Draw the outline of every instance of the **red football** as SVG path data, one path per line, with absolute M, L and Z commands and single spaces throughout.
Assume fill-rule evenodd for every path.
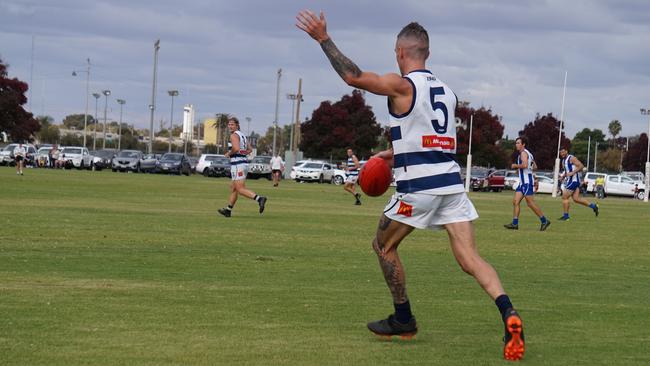
M 392 180 L 392 170 L 384 159 L 376 157 L 370 159 L 365 163 L 360 172 L 358 182 L 362 190 L 366 195 L 375 197 L 383 195 L 388 189 Z

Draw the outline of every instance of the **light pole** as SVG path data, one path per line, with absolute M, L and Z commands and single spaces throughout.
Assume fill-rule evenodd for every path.
M 280 85 L 280 81 L 282 72 L 282 69 L 278 69 L 277 74 L 276 98 L 275 115 L 275 117 L 273 125 L 274 128 L 273 133 L 273 137 L 272 156 L 275 156 L 276 148 L 276 140 L 278 121 L 279 96 Z
M 597 140 L 596 142 L 594 156 L 594 172 L 597 172 L 597 161 L 598 147 L 599 143 Z
M 118 132 L 118 151 L 121 150 L 121 132 L 122 122 L 123 110 L 123 106 L 126 102 L 125 100 L 121 99 L 117 99 L 118 104 L 120 104 L 120 116 Z
M 174 97 L 179 95 L 179 92 L 176 90 L 169 90 L 168 93 L 170 97 L 171 95 L 171 109 L 170 122 L 170 126 L 168 140 L 169 143 L 168 152 L 171 153 L 172 138 L 173 120 L 173 119 Z
M 92 93 L 93 97 L 96 99 L 95 118 L 94 124 L 93 139 L 93 150 L 96 150 L 96 137 L 98 118 L 98 99 L 99 99 L 101 95 L 98 93 Z
M 297 94 L 288 94 L 286 95 L 287 99 L 288 99 L 292 101 L 292 114 L 290 122 L 292 126 L 290 132 L 291 130 L 290 137 L 290 151 L 293 151 L 293 143 L 294 125 L 293 127 L 294 122 L 295 114 L 294 116 L 295 110 L 295 102 L 298 97 Z
M 648 196 L 650 193 L 650 118 L 649 120 L 648 139 L 646 160 L 645 169 L 645 185 L 644 198 L 644 202 L 648 203 Z M 641 108 L 641 115 L 645 115 L 650 117 L 650 109 Z
M 106 134 L 107 114 L 107 101 L 108 97 L 111 93 L 111 91 L 109 90 L 103 90 L 102 93 L 105 97 L 105 104 L 104 115 L 103 134 L 103 140 L 102 149 L 105 149 L 106 145 Z
M 87 67 L 85 71 L 78 71 L 81 72 L 85 72 L 87 76 L 86 81 L 86 101 L 84 119 L 84 125 L 83 146 L 87 148 L 87 122 L 89 102 L 89 86 L 90 64 L 90 60 L 91 59 L 87 58 Z M 73 70 L 72 74 L 73 76 L 77 76 L 77 72 Z
M 151 154 L 152 152 L 154 134 L 153 131 L 153 126 L 155 106 L 156 89 L 157 73 L 157 68 L 158 52 L 160 48 L 160 40 L 158 39 L 154 44 L 154 57 L 153 80 L 152 91 L 151 104 L 149 105 L 150 109 L 150 136 L 148 148 L 148 153 Z
M 250 123 L 252 119 L 250 118 L 252 117 L 245 117 L 245 118 L 247 122 L 247 135 L 250 140 Z

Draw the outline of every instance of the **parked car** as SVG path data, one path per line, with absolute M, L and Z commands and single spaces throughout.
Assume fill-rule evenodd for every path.
M 515 189 L 514 186 L 519 180 L 518 172 L 514 170 L 508 170 L 506 173 L 504 180 L 504 189 Z
M 34 162 L 35 160 L 35 165 L 39 167 L 49 167 L 51 163 L 50 160 L 50 151 L 52 150 L 53 146 L 47 146 L 43 147 L 40 147 L 36 153 L 35 155 Z
M 120 171 L 129 172 L 127 171 L 137 172 L 141 172 L 141 166 L 140 164 L 143 157 L 143 153 L 138 150 L 122 150 L 113 158 L 112 169 L 113 172 Z
M 5 165 L 15 165 L 13 151 L 20 144 L 16 143 L 12 143 L 4 147 L 0 153 L 0 164 Z M 24 165 L 33 165 L 35 157 L 37 151 L 34 145 L 30 144 L 23 144 L 24 148 L 25 146 L 26 153 Z
M 506 170 L 499 170 L 491 171 L 484 168 L 472 168 L 470 186 L 473 191 L 488 191 L 499 192 L 504 189 L 505 183 Z
M 93 156 L 90 153 L 86 147 L 81 147 L 69 146 L 63 148 L 61 152 L 61 159 L 65 162 L 63 167 L 74 167 L 80 169 L 91 169 L 92 167 Z
M 329 182 L 331 183 L 334 177 L 335 166 L 329 163 L 320 161 L 310 161 L 300 167 L 296 169 L 296 176 L 295 180 L 298 182 L 303 181 L 317 181 L 320 183 Z
M 160 159 L 157 164 L 157 171 L 161 173 L 169 173 L 181 175 L 182 174 L 189 176 L 191 173 L 191 169 L 188 157 L 184 154 L 180 153 L 165 153 Z
M 188 156 L 188 160 L 190 164 L 191 172 L 192 174 L 196 172 L 196 168 L 198 163 L 198 159 L 194 157 L 190 156 Z
M 143 172 L 149 172 L 151 173 L 156 171 L 156 164 L 162 155 L 160 154 L 145 154 L 140 160 L 140 171 Z
M 106 168 L 111 168 L 113 159 L 117 155 L 117 150 L 111 149 L 105 149 L 101 150 L 94 150 L 90 152 L 93 157 L 93 161 L 92 162 L 93 166 L 96 170 L 100 170 Z
M 270 162 L 272 156 L 257 156 L 253 158 L 249 164 L 248 178 L 255 179 L 259 179 L 260 177 L 264 177 L 271 181 L 272 177 L 272 172 Z
M 639 191 L 638 195 L 639 199 L 643 199 L 645 195 L 645 188 L 640 182 L 636 181 L 629 177 L 624 175 L 607 175 L 605 182 L 605 191 L 606 195 L 630 196 L 630 197 L 635 195 L 635 187 Z
M 296 170 L 300 167 L 310 161 L 308 160 L 300 160 L 295 162 L 291 169 L 290 176 L 291 179 L 295 179 L 296 177 Z
M 347 176 L 346 171 L 342 169 L 334 168 L 333 177 L 331 183 L 336 185 L 340 185 L 344 183 Z
M 206 177 L 231 177 L 231 166 L 229 158 L 222 156 L 216 156 L 214 157 L 210 157 L 211 159 L 208 163 L 208 165 L 203 169 L 202 174 Z
M 195 170 L 197 173 L 201 174 L 203 173 L 205 168 L 209 166 L 211 162 L 220 160 L 221 158 L 225 158 L 225 156 L 224 155 L 214 154 L 202 154 L 199 159 Z

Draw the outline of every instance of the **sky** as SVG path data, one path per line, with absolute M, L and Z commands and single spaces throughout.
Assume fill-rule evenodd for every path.
M 160 38 L 154 129 L 158 129 L 162 120 L 167 126 L 173 111 L 168 89 L 180 91 L 174 102 L 173 124 L 181 125 L 183 104 L 194 104 L 197 122 L 220 112 L 239 116 L 243 130 L 264 133 L 274 122 L 277 100 L 279 126 L 291 123 L 293 106 L 286 94 L 296 94 L 302 78 L 301 121 L 310 116 L 323 100 L 336 101 L 352 91 L 333 70 L 317 43 L 295 26 L 295 16 L 302 8 L 325 12 L 329 34 L 341 51 L 363 70 L 383 74 L 398 71 L 394 51 L 395 38 L 401 27 L 415 20 L 429 31 L 431 53 L 426 67 L 452 88 L 461 100 L 469 102 L 471 107 L 487 107 L 502 118 L 507 136 L 513 137 L 539 114 L 562 115 L 563 85 L 566 72 L 567 84 L 563 115 L 568 137 L 585 128 L 606 130 L 610 121 L 617 118 L 623 125 L 621 136 L 633 136 L 649 130 L 649 116 L 641 115 L 640 108 L 650 109 L 650 2 L 646 0 L 460 0 L 454 1 L 388 0 L 306 1 L 219 0 L 151 1 L 129 0 L 1 0 L 0 5 L 0 57 L 9 67 L 9 75 L 30 83 L 28 108 L 36 115 L 50 115 L 59 123 L 69 114 L 84 113 L 86 106 L 86 59 L 90 59 L 90 93 L 111 90 L 110 97 L 90 98 L 89 114 L 103 116 L 105 104 L 109 120 L 119 120 L 120 109 L 115 99 L 124 99 L 123 120 L 141 128 L 149 128 L 155 41 Z M 387 98 L 366 93 L 366 99 L 381 124 L 388 125 Z

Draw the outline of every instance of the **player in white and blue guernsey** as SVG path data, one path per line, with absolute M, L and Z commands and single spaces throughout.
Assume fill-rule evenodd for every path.
M 231 217 L 233 209 L 239 195 L 255 200 L 259 206 L 259 213 L 262 214 L 265 208 L 265 204 L 267 200 L 265 196 L 260 196 L 245 187 L 245 182 L 248 171 L 248 160 L 247 156 L 250 151 L 248 147 L 248 139 L 240 130 L 239 120 L 233 116 L 228 118 L 228 128 L 231 132 L 229 148 L 231 149 L 225 153 L 225 156 L 230 158 L 231 170 L 231 183 L 229 201 L 228 206 L 218 210 L 219 213 L 226 217 Z
M 533 172 L 535 165 L 534 158 L 531 152 L 526 149 L 527 141 L 526 137 L 518 137 L 515 141 L 515 145 L 518 152 L 517 162 L 511 165 L 512 169 L 517 169 L 519 181 L 513 200 L 513 218 L 512 223 L 504 225 L 505 229 L 518 230 L 519 217 L 520 213 L 520 203 L 524 198 L 528 206 L 540 219 L 541 222 L 540 231 L 545 231 L 551 223 L 545 216 L 534 200 L 534 188 L 535 182 Z
M 575 203 L 591 208 L 597 217 L 599 213 L 599 207 L 596 203 L 592 203 L 580 197 L 580 187 L 582 183 L 579 172 L 580 173 L 584 167 L 580 160 L 568 153 L 568 151 L 563 147 L 560 152 L 562 174 L 560 178 L 564 180 L 565 187 L 562 194 L 563 208 L 563 216 L 558 220 L 565 221 L 570 220 L 569 211 L 570 204 L 569 199 L 572 198 Z
M 417 325 L 412 313 L 406 289 L 404 268 L 397 251 L 399 245 L 415 228 L 436 230 L 444 228 L 448 234 L 453 255 L 463 270 L 472 276 L 495 302 L 500 312 L 506 328 L 504 354 L 505 359 L 517 360 L 524 356 L 522 322 L 504 291 L 496 271 L 479 254 L 476 246 L 472 221 L 478 217 L 476 210 L 464 191 L 459 166 L 455 160 L 456 144 L 455 110 L 457 99 L 452 90 L 435 75 L 426 69 L 425 62 L 429 55 L 429 38 L 426 30 L 417 23 L 412 23 L 403 28 L 397 37 L 395 52 L 400 74 L 392 73 L 382 75 L 363 71 L 352 61 L 341 53 L 327 33 L 325 17 L 306 10 L 298 13 L 296 25 L 318 42 L 335 70 L 348 85 L 387 97 L 393 148 L 374 155 L 384 159 L 394 168 L 396 191 L 381 216 L 373 245 L 392 297 L 395 312 L 385 319 L 368 323 L 368 329 L 377 335 L 411 337 L 417 333 Z
M 351 148 L 347 148 L 347 154 L 348 158 L 346 164 L 346 178 L 344 186 L 344 190 L 352 194 L 355 198 L 355 205 L 362 205 L 360 200 L 361 194 L 357 193 L 355 189 L 358 178 L 359 172 L 360 164 L 358 159 Z

